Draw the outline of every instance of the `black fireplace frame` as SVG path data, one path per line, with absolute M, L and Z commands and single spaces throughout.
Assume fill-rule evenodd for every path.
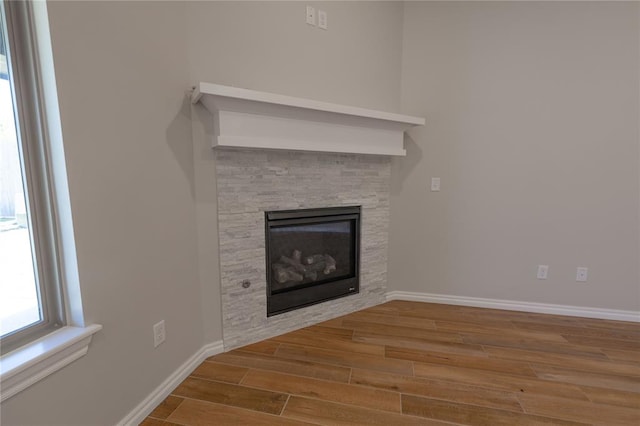
M 309 209 L 272 211 L 265 211 L 265 249 L 267 292 L 267 317 L 331 300 L 359 293 L 361 220 L 361 206 L 346 206 L 344 207 L 336 207 Z M 269 241 L 269 232 L 272 227 L 308 224 L 317 224 L 330 222 L 347 221 L 354 221 L 355 237 L 353 254 L 354 276 L 326 282 L 312 283 L 289 290 L 273 293 L 271 288 L 272 276 Z M 311 287 L 314 291 L 310 292 Z

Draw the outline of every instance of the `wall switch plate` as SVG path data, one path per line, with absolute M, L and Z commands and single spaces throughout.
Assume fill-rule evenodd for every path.
M 438 177 L 432 177 L 431 180 L 431 191 L 440 191 L 440 187 L 441 179 Z
M 549 266 L 547 265 L 538 265 L 537 275 L 537 279 L 543 280 L 547 280 Z
M 327 12 L 322 10 L 318 10 L 318 27 L 322 29 L 327 30 L 328 25 L 327 18 Z
M 578 267 L 576 271 L 576 281 L 579 282 L 586 282 L 588 277 L 588 268 L 586 267 Z
M 313 26 L 316 26 L 315 8 L 311 6 L 306 6 L 306 23 Z
M 164 320 L 162 320 L 154 325 L 153 327 L 154 341 L 154 348 L 159 346 L 159 345 L 165 341 L 166 337 L 165 324 Z

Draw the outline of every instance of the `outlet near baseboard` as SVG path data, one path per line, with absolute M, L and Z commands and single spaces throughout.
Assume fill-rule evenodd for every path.
M 588 277 L 588 268 L 586 267 L 577 267 L 576 274 L 576 281 L 579 282 L 586 282 Z
M 165 341 L 166 337 L 165 323 L 164 320 L 162 320 L 154 325 L 153 327 L 154 343 L 154 348 L 157 347 Z
M 537 274 L 537 279 L 543 280 L 547 280 L 549 266 L 547 265 L 538 265 Z

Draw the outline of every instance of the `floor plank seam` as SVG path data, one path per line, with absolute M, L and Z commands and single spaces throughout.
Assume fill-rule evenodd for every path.
M 354 368 L 350 368 L 349 382 L 342 382 L 320 378 L 306 376 L 302 376 L 295 374 L 283 372 L 275 372 L 268 370 L 264 370 L 257 368 L 253 368 L 252 371 L 263 371 L 267 373 L 279 374 L 287 376 L 318 381 L 329 384 L 338 385 L 345 385 L 352 386 L 358 389 L 365 389 L 375 391 L 385 392 L 393 394 L 400 394 L 400 391 L 389 389 L 358 383 L 353 383 L 351 380 Z M 306 397 L 310 399 L 328 401 L 324 399 L 306 395 L 293 393 L 292 395 Z M 261 388 L 245 384 L 240 385 L 251 389 L 266 390 L 266 388 Z M 289 393 L 282 391 L 273 391 L 271 392 L 284 393 Z M 384 409 L 379 411 L 385 411 Z
M 327 399 L 301 394 L 287 394 L 291 397 L 301 398 L 305 399 L 333 404 L 337 404 L 343 406 L 361 409 L 390 414 L 402 414 L 401 412 L 402 408 L 398 411 L 387 410 L 375 408 L 371 408 L 366 406 L 353 404 L 354 403 L 348 403 Z M 398 392 L 388 391 L 400 395 L 402 395 Z
M 280 412 L 279 416 L 283 416 L 284 411 L 291 397 L 291 394 L 288 394 L 287 397 L 287 399 L 284 404 Z
M 367 410 L 376 413 L 390 415 L 388 414 L 397 415 L 404 415 L 402 412 L 402 406 L 401 404 L 398 411 L 383 410 L 376 408 L 370 408 L 343 402 L 336 401 L 323 399 L 306 395 L 290 395 L 296 398 L 305 399 L 313 401 L 317 401 L 332 404 L 353 408 Z M 399 392 L 394 392 L 401 396 L 402 394 Z
M 193 377 L 196 379 L 204 380 L 208 382 L 215 383 L 219 383 L 219 384 L 236 386 L 248 389 L 260 391 L 264 391 L 276 394 L 288 395 L 286 392 L 276 391 L 243 384 L 227 382 L 222 381 L 218 380 L 198 377 Z M 189 398 L 178 394 L 174 395 L 183 398 Z M 212 402 L 214 401 L 200 400 L 203 401 Z M 193 399 L 198 399 L 196 398 L 190 398 Z
M 184 423 L 172 421 L 170 421 L 171 424 L 173 424 L 181 426 L 190 426 L 189 423 Z M 165 419 L 166 420 L 160 420 L 164 423 L 163 424 L 166 422 L 169 422 L 169 421 Z
M 486 405 L 481 405 L 477 403 L 465 402 L 460 402 L 454 398 L 446 398 L 435 396 L 427 396 L 423 394 L 416 393 L 410 392 L 400 392 L 401 395 L 410 396 L 434 400 L 448 403 L 452 403 L 459 404 L 472 407 L 485 408 L 490 408 L 494 410 L 500 410 L 509 412 L 522 414 L 526 414 L 518 397 L 515 392 L 504 392 L 512 395 L 520 408 L 520 410 L 515 410 L 509 409 L 505 407 L 500 408 L 494 407 L 489 407 Z
M 234 409 L 245 411 L 252 413 L 257 413 L 259 414 L 276 418 L 281 417 L 281 414 L 275 414 L 264 411 L 257 410 L 241 406 L 236 405 L 232 405 L 219 402 L 212 401 L 190 397 L 173 394 L 172 395 L 180 398 L 197 402 L 221 406 L 230 407 Z M 169 422 L 178 424 L 182 424 L 184 423 L 179 423 L 173 420 L 167 420 L 168 416 L 167 419 L 157 419 L 165 422 L 169 421 Z M 185 426 L 189 426 L 189 424 L 184 424 Z M 282 416 L 282 417 L 286 418 L 286 416 Z M 286 401 L 288 402 L 289 397 Z M 284 405 L 282 410 L 284 410 Z
M 167 418 L 171 416 L 176 410 L 182 406 L 185 401 L 185 400 L 183 397 L 182 400 L 180 402 L 172 411 L 167 417 Z M 165 419 L 164 419 L 165 421 L 167 420 Z
M 227 362 L 219 361 L 214 361 L 220 364 L 237 367 L 241 367 L 249 369 L 264 371 L 278 372 L 283 374 L 287 374 L 296 376 L 303 377 L 315 378 L 319 380 L 325 380 L 338 383 L 349 383 L 345 382 L 336 380 L 331 380 L 296 374 L 291 373 L 283 372 L 279 370 L 272 370 L 264 368 L 254 367 L 248 367 L 240 365 Z M 311 362 L 319 366 L 324 366 L 332 368 L 338 367 L 340 368 L 351 369 L 351 367 L 340 364 L 335 364 L 323 363 L 316 361 L 305 361 L 297 359 L 280 357 L 274 357 L 274 359 L 283 362 Z
M 242 385 L 244 380 L 252 369 L 253 368 L 247 368 L 247 370 L 243 375 L 239 382 L 237 383 L 240 385 Z
M 519 406 L 521 407 L 522 413 L 527 414 L 531 414 L 526 410 L 525 406 L 522 402 L 520 396 L 520 394 L 514 393 L 514 396 Z

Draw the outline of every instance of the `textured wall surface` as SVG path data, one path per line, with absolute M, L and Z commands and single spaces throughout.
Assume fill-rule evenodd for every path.
M 388 157 L 323 153 L 307 153 L 218 149 L 216 155 L 222 308 L 224 345 L 226 350 L 384 302 L 387 277 L 387 248 L 389 217 L 390 161 Z M 360 293 L 267 318 L 266 309 L 265 232 L 264 211 L 353 205 L 362 205 L 361 232 Z M 241 282 L 248 278 L 252 284 L 248 289 L 242 288 Z

